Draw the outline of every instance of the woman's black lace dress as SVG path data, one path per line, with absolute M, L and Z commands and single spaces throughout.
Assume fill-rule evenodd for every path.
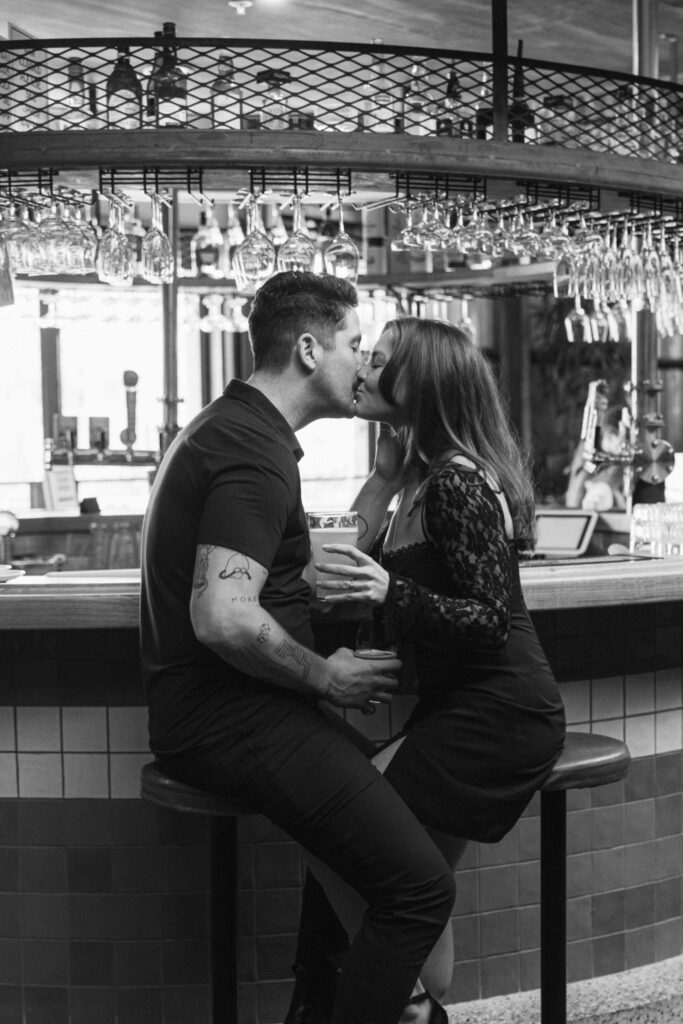
M 524 604 L 515 548 L 506 535 L 503 508 L 493 488 L 474 469 L 452 462 L 432 477 L 422 500 L 404 521 L 400 534 L 393 542 L 391 527 L 380 558 L 392 577 L 383 611 L 387 639 L 399 643 L 399 653 L 407 663 L 413 662 L 419 688 L 419 701 L 405 729 L 406 738 L 387 769 L 386 776 L 424 824 L 459 837 L 488 842 L 497 841 L 513 826 L 532 796 L 548 776 L 562 748 L 565 723 L 560 693 Z

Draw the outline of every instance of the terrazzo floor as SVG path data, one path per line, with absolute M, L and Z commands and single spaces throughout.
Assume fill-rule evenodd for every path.
M 573 1024 L 681 1024 L 683 1020 L 683 956 L 616 974 L 569 984 L 567 994 L 567 1020 Z M 540 1007 L 538 990 L 448 1006 L 449 1024 L 540 1024 Z

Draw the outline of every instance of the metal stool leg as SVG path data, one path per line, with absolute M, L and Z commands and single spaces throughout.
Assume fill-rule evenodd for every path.
M 236 817 L 217 817 L 211 819 L 210 877 L 211 972 L 212 978 L 213 1024 L 236 1024 L 238 1017 L 237 977 L 238 935 L 237 904 L 237 834 Z
M 566 802 L 566 790 L 549 790 L 541 794 L 541 1024 L 566 1024 Z

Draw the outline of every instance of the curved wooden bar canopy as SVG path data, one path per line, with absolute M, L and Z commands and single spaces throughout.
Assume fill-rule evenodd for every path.
M 156 166 L 166 168 L 203 168 L 205 190 L 244 186 L 247 169 L 304 167 L 352 169 L 354 187 L 392 193 L 390 175 L 399 172 L 441 175 L 479 176 L 518 183 L 522 180 L 577 184 L 606 190 L 683 197 L 683 178 L 680 165 L 589 150 L 467 139 L 343 132 L 239 131 L 166 128 L 119 131 L 84 131 L 3 133 L 1 166 L 15 172 L 50 167 L 76 187 L 98 187 L 97 170 L 101 167 L 116 169 Z

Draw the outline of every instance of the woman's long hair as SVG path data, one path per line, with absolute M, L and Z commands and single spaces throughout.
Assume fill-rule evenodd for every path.
M 535 538 L 534 497 L 526 460 L 522 454 L 487 359 L 462 331 L 447 322 L 407 317 L 388 321 L 384 329 L 393 343 L 392 353 L 379 378 L 379 391 L 390 404 L 395 404 L 399 393 L 407 415 L 407 425 L 399 431 L 405 454 L 405 465 L 416 470 L 420 480 L 424 480 L 456 455 L 462 455 L 495 480 L 505 495 L 512 515 L 515 539 L 519 542 L 531 544 Z

